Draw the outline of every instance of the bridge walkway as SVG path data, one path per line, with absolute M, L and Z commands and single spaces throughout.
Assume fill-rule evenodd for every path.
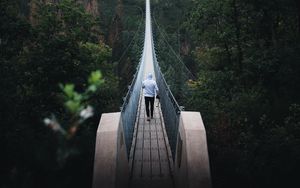
M 164 187 L 165 188 L 174 187 L 173 178 L 173 165 L 170 147 L 168 141 L 160 106 L 159 100 L 155 99 L 154 113 L 154 117 L 149 121 L 147 121 L 144 98 L 141 93 L 136 123 L 135 127 L 133 140 L 129 159 L 130 165 L 130 187 L 156 187 L 154 188 Z
M 100 122 L 98 127 L 95 154 L 94 169 L 93 188 L 107 187 L 158 188 L 181 187 L 196 187 L 211 188 L 209 161 L 207 146 L 205 128 L 201 116 L 199 112 L 182 112 L 171 92 L 159 68 L 155 52 L 152 34 L 150 7 L 150 0 L 146 0 L 146 6 L 145 35 L 143 51 L 137 71 L 124 101 L 121 112 L 109 113 L 102 114 Z M 166 121 L 164 121 L 160 105 L 158 100 L 156 100 L 154 112 L 154 117 L 150 122 L 146 120 L 144 98 L 141 89 L 142 81 L 148 73 L 153 73 L 153 79 L 157 81 L 164 111 L 164 116 Z M 171 139 L 172 151 L 174 155 L 172 159 L 169 141 Z M 167 136 L 165 126 L 167 128 L 170 138 Z M 173 162 L 173 158 L 177 159 Z

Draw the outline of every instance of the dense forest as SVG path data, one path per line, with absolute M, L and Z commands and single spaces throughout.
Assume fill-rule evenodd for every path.
M 0 4 L 0 117 L 1 175 L 0 188 L 71 187 L 91 187 L 92 179 L 95 136 L 101 113 L 118 111 L 139 60 L 143 43 L 144 19 L 144 0 L 1 0 Z M 153 29 L 158 61 L 177 100 L 187 110 L 200 111 L 206 128 L 213 187 L 217 188 L 236 187 L 254 188 L 277 187 L 299 187 L 297 179 L 300 173 L 300 4 L 298 0 L 152 0 Z

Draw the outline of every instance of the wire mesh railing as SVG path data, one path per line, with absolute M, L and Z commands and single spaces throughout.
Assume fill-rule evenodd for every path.
M 179 120 L 181 109 L 174 97 L 169 87 L 166 82 L 162 73 L 158 65 L 156 65 L 155 71 L 159 92 L 161 108 L 163 116 L 165 126 L 168 137 L 169 142 L 172 153 L 173 159 L 174 159 L 176 151 L 176 147 L 177 137 L 178 132 Z
M 143 52 L 142 56 L 138 65 L 136 73 L 135 73 L 132 81 L 128 91 L 125 97 L 123 98 L 124 102 L 121 108 L 121 116 L 125 137 L 125 141 L 128 157 L 129 157 L 130 148 L 132 143 L 134 129 L 139 102 L 142 82 L 139 81 L 142 80 L 143 76 L 144 68 L 144 59 L 145 53 Z
M 152 37 L 153 50 L 154 66 L 154 67 L 157 83 L 159 89 L 159 93 L 161 108 L 163 116 L 165 126 L 168 137 L 169 143 L 171 149 L 173 160 L 175 159 L 176 147 L 178 130 L 180 114 L 182 108 L 179 106 L 169 87 L 159 66 L 158 63 L 154 46 L 154 42 Z
M 191 101 L 192 96 L 194 95 L 195 89 L 195 85 L 197 84 L 196 77 L 194 74 L 198 67 L 194 65 L 192 67 L 190 59 L 185 62 L 182 61 L 180 54 L 181 47 L 180 46 L 180 34 L 178 34 L 179 30 L 174 34 L 174 33 L 169 36 L 165 30 L 165 27 L 160 26 L 154 16 L 153 18 L 153 25 L 154 27 L 153 36 L 156 42 L 155 46 L 157 50 L 157 56 L 159 60 L 159 64 L 161 71 L 164 75 L 164 77 L 177 102 L 180 104 L 184 104 L 185 109 L 193 109 L 193 104 Z M 177 52 L 172 48 L 178 48 L 178 52 Z M 190 64 L 190 68 L 188 68 L 187 64 Z

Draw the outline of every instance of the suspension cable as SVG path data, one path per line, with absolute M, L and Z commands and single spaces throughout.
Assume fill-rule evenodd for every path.
M 171 46 L 166 38 L 167 38 L 167 34 L 161 30 L 161 29 L 158 23 L 157 22 L 156 18 L 153 15 L 153 18 L 154 22 L 158 29 L 158 30 L 166 44 L 168 45 L 169 49 L 171 49 L 171 50 L 174 55 L 178 60 L 184 67 L 188 73 L 192 76 L 192 79 L 195 79 L 196 78 L 193 73 L 189 70 L 185 64 Z

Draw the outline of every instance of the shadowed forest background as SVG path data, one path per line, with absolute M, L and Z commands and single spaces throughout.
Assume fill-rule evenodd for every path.
M 144 19 L 143 17 L 145 0 L 0 0 L 0 7 L 0 147 L 0 188 L 30 188 L 91 187 L 96 130 L 102 113 L 118 111 L 138 64 L 143 44 Z M 200 111 L 206 128 L 213 187 L 218 188 L 236 187 L 240 188 L 299 187 L 300 160 L 300 0 L 152 0 L 153 31 L 158 59 L 167 81 L 180 105 L 184 106 L 186 110 Z M 188 68 L 184 73 L 183 64 Z

